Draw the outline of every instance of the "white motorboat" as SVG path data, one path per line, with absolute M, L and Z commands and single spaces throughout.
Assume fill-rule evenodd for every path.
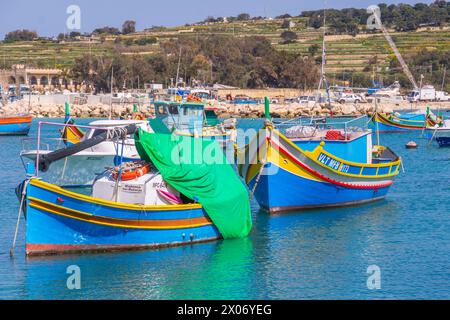
M 127 136 L 126 138 L 114 141 L 108 140 L 100 143 L 63 159 L 54 162 L 46 172 L 40 172 L 39 175 L 51 183 L 62 186 L 87 186 L 92 185 L 93 181 L 92 177 L 105 171 L 105 168 L 119 164 L 121 158 L 125 161 L 132 161 L 140 159 L 139 155 L 136 149 L 133 136 Z M 152 130 L 147 120 L 98 120 L 90 123 L 87 131 L 81 142 L 92 138 L 108 130 L 119 130 L 124 127 L 133 124 L 150 133 Z M 24 164 L 30 160 L 36 161 L 37 157 L 52 153 L 52 149 L 42 150 L 35 149 L 31 150 L 22 150 L 20 155 L 22 159 L 25 158 Z

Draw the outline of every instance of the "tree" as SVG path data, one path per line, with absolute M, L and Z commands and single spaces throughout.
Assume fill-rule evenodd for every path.
M 318 29 L 322 27 L 323 23 L 323 21 L 320 17 L 316 16 L 309 19 L 309 25 L 315 29 Z
M 285 32 L 281 33 L 281 38 L 283 39 L 283 43 L 286 44 L 296 42 L 296 41 L 298 37 L 296 33 L 292 31 L 283 31 Z
M 281 28 L 285 29 L 289 29 L 290 27 L 290 20 L 288 19 L 284 19 L 282 24 L 281 27 Z
M 242 13 L 238 15 L 237 18 L 238 21 L 243 21 L 250 20 L 250 15 L 247 13 Z
M 305 89 L 314 87 L 318 83 L 319 77 L 319 71 L 312 58 L 307 59 L 305 60 L 301 57 L 297 57 L 287 65 L 281 73 L 281 82 L 282 86 L 294 88 L 301 88 Z
M 317 53 L 319 49 L 319 46 L 316 44 L 311 45 L 308 49 L 308 52 L 310 56 L 315 56 Z
M 110 27 L 106 26 L 104 27 L 95 29 L 92 33 L 95 34 L 104 34 L 115 35 L 119 35 L 120 33 L 119 29 L 118 29 L 114 27 Z
M 288 13 L 274 17 L 277 19 L 287 19 L 293 17 L 289 14 Z
M 38 38 L 38 34 L 34 31 L 26 30 L 28 29 L 24 29 L 22 30 L 18 30 L 12 31 L 6 34 L 5 39 L 6 42 L 21 41 L 30 41 L 34 40 Z
M 128 87 L 152 81 L 163 83 L 175 75 L 177 71 L 180 46 L 182 49 L 180 74 L 188 84 L 195 79 L 206 82 L 212 79 L 220 83 L 245 88 L 280 87 L 295 87 L 300 86 L 310 88 L 317 82 L 318 69 L 311 58 L 304 60 L 300 54 L 276 50 L 267 38 L 257 36 L 242 38 L 238 38 L 221 35 L 210 35 L 198 39 L 186 37 L 164 41 L 160 45 L 161 50 L 153 55 L 146 57 L 139 55 L 120 55 L 121 46 L 116 46 L 116 53 L 110 56 L 100 55 L 87 55 L 76 59 L 72 71 L 72 76 L 75 80 L 94 86 L 97 92 L 110 90 L 110 84 L 111 68 L 114 67 L 115 86 L 121 86 L 125 83 Z
M 136 32 L 136 21 L 130 20 L 128 20 L 124 22 L 122 26 L 122 33 L 124 34 L 128 34 Z
M 75 38 L 81 36 L 81 33 L 80 32 L 72 31 L 71 33 L 70 31 L 69 37 L 71 38 Z

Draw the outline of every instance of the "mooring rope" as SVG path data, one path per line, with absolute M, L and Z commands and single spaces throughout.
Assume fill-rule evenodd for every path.
M 29 182 L 29 180 L 26 180 L 24 183 L 22 191 L 22 195 L 19 208 L 17 219 L 15 232 L 13 241 L 12 246 L 10 249 L 10 257 L 13 257 L 18 231 L 19 226 L 20 222 L 20 216 L 23 208 L 24 198 L 25 200 L 27 186 Z

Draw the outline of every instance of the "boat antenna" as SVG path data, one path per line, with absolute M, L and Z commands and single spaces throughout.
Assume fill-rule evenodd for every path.
M 326 1 L 324 1 L 323 18 L 323 30 L 322 49 L 321 74 L 317 93 L 318 97 L 320 94 L 320 90 L 324 87 L 326 91 L 328 104 L 329 108 L 331 107 L 329 88 L 325 73 L 326 55 L 326 42 L 325 38 L 326 34 Z
M 112 116 L 112 106 L 113 90 L 113 83 L 114 71 L 114 67 L 112 66 L 111 76 L 111 80 L 109 81 L 111 81 L 110 96 L 110 105 L 109 116 L 109 120 L 111 120 Z
M 28 97 L 29 98 L 28 101 L 28 105 L 27 114 L 30 114 L 31 104 L 31 81 L 32 80 L 28 79 L 28 84 L 29 88 Z
M 181 54 L 182 48 L 180 45 L 179 51 L 179 55 L 177 69 L 176 77 L 175 82 L 175 86 L 177 85 L 179 78 L 180 65 L 181 61 Z
M 444 66 L 443 75 L 441 86 L 441 91 L 445 90 L 444 89 L 445 80 L 446 74 L 446 66 Z

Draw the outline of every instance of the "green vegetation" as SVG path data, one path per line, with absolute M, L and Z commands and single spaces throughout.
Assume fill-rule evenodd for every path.
M 125 21 L 121 30 L 111 27 L 95 29 L 92 36 L 75 33 L 58 36 L 58 40 L 50 41 L 33 36 L 34 41 L 21 41 L 23 37 L 15 33 L 0 45 L 0 68 L 7 68 L 18 63 L 41 67 L 74 68 L 81 58 L 93 61 L 101 59 L 142 59 L 151 65 L 148 77 L 140 75 L 140 83 L 153 80 L 166 83 L 175 76 L 179 49 L 178 45 L 182 45 L 182 70 L 180 76 L 187 79 L 193 78 L 243 87 L 273 86 L 306 87 L 314 84 L 305 83 L 315 78 L 295 79 L 294 74 L 289 74 L 290 84 L 286 79 L 288 73 L 298 71 L 284 66 L 300 59 L 307 61 L 316 70 L 321 61 L 323 11 L 302 12 L 298 17 L 285 14 L 272 19 L 250 16 L 244 13 L 234 17 L 219 18 L 209 17 L 202 22 L 176 27 L 166 27 L 154 26 L 139 32 L 131 32 L 135 26 L 134 21 Z M 395 56 L 383 35 L 378 31 L 368 31 L 365 26 L 368 15 L 365 9 L 345 9 L 341 10 L 327 10 L 326 71 L 330 84 L 349 84 L 364 86 L 370 85 L 373 78 L 386 84 L 398 79 L 404 86 L 410 86 L 396 60 Z M 448 52 L 450 53 L 449 2 L 437 0 L 434 4 L 398 5 L 380 5 L 382 20 L 387 25 L 396 44 L 418 81 L 423 74 L 424 82 L 440 87 L 446 69 L 445 87 L 450 91 L 450 76 Z M 256 57 L 253 53 L 251 62 L 244 59 L 250 51 L 245 45 L 247 41 L 252 44 L 258 38 L 267 52 Z M 239 51 L 239 59 L 223 62 L 214 56 L 216 45 L 230 52 Z M 200 68 L 199 75 L 192 71 L 194 58 L 198 53 L 212 63 L 212 71 Z M 277 59 L 288 59 L 284 65 Z M 128 79 L 134 78 L 128 70 Z M 201 50 L 196 49 L 201 43 Z
M 38 38 L 37 32 L 24 29 L 20 30 L 12 31 L 6 34 L 5 38 L 5 42 L 10 43 L 10 42 L 21 41 L 32 41 Z
M 99 56 L 94 57 L 87 55 L 77 58 L 72 68 L 72 76 L 79 82 L 83 81 L 94 86 L 97 91 L 110 91 L 109 79 L 113 68 L 116 86 L 136 87 L 138 83 L 153 82 L 168 84 L 168 79 L 176 77 L 179 58 L 181 60 L 179 74 L 188 83 L 210 83 L 217 82 L 245 88 L 276 87 L 287 87 L 310 88 L 315 87 L 319 76 L 318 70 L 311 58 L 305 59 L 297 54 L 276 50 L 264 37 L 257 37 L 239 38 L 215 35 L 199 39 L 185 38 L 167 41 L 161 44 L 161 52 L 149 56 L 135 55 L 123 55 L 116 53 L 109 57 Z

